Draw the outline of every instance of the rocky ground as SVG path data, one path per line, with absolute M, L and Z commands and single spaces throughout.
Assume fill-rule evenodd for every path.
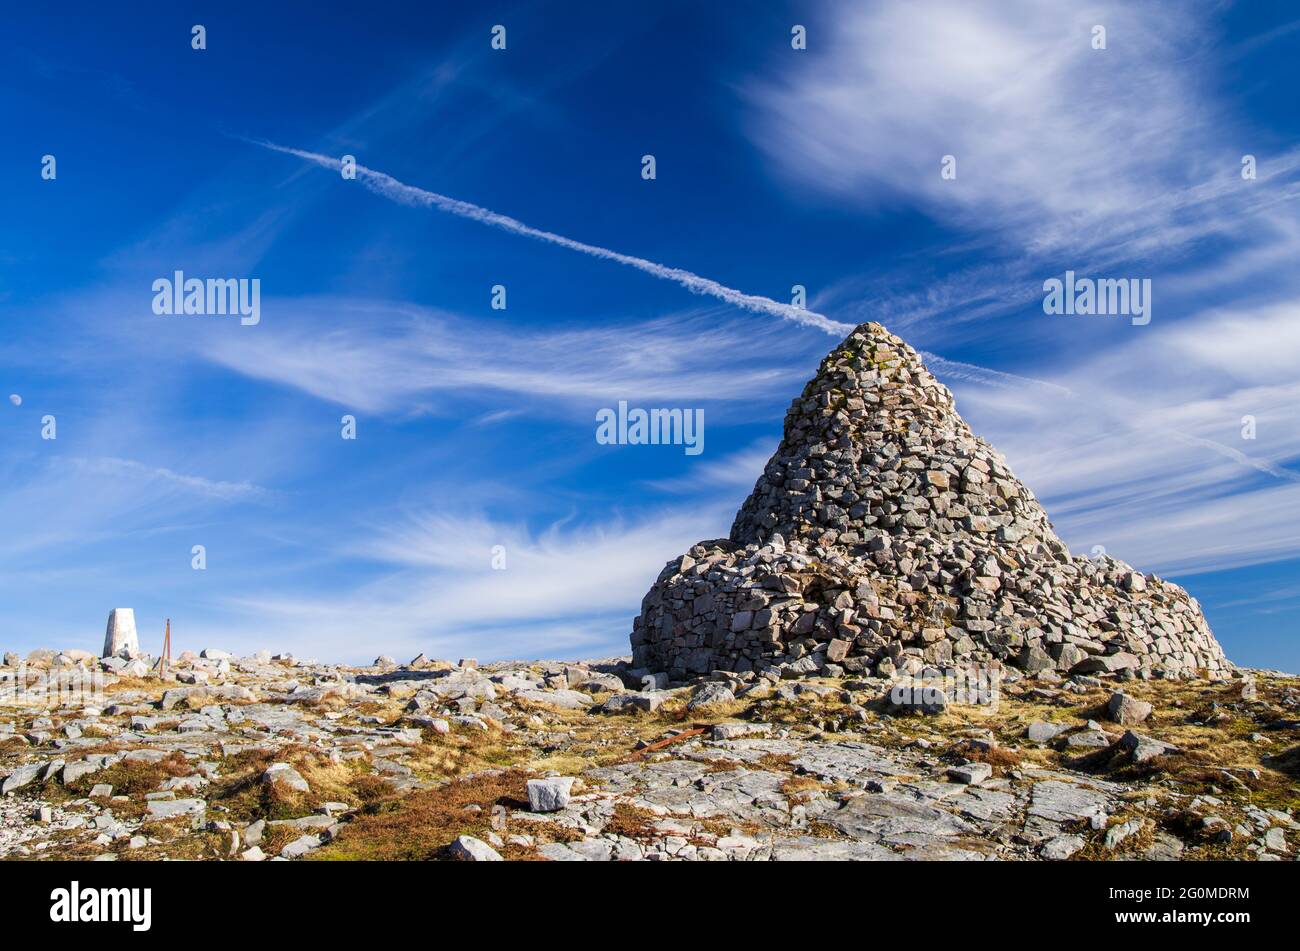
M 1255 670 L 1214 681 L 1008 672 L 996 704 L 891 704 L 888 678 L 722 674 L 686 685 L 623 683 L 623 662 L 456 664 L 427 661 L 353 668 L 265 655 L 238 659 L 210 650 L 205 658 L 186 655 L 164 676 L 113 660 L 102 698 L 49 708 L 18 704 L 18 658 L 8 654 L 0 680 L 0 858 L 313 860 L 348 859 L 717 860 L 866 859 L 1196 859 L 1291 860 L 1300 844 L 1300 679 Z M 101 664 L 90 657 L 39 652 L 23 666 L 24 677 Z

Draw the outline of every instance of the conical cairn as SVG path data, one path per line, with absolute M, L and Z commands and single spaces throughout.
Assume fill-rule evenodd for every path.
M 644 599 L 631 636 L 634 667 L 680 680 L 717 670 L 742 671 L 781 668 L 809 674 L 835 667 L 847 673 L 884 675 L 959 664 L 1010 665 L 1031 673 L 1050 668 L 1077 673 L 1133 670 L 1165 676 L 1216 676 L 1231 670 L 1196 601 L 1181 588 L 1113 559 L 1074 557 L 1056 535 L 1041 505 L 992 447 L 974 435 L 956 410 L 953 398 L 908 345 L 876 323 L 861 324 L 828 356 L 786 414 L 783 440 L 734 520 L 730 538 L 701 542 L 667 566 Z

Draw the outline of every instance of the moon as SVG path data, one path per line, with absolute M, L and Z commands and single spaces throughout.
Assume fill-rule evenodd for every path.
M 22 397 L 17 394 L 11 394 L 9 397 L 9 401 L 16 407 L 21 405 L 22 401 Z

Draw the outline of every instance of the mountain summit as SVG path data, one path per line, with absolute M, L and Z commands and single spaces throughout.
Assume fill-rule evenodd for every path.
M 878 324 L 865 322 L 831 352 L 786 414 L 783 440 L 736 517 L 729 538 L 702 542 L 668 564 L 644 599 L 631 636 L 635 667 L 680 679 L 716 670 L 739 671 L 790 668 L 796 673 L 824 672 L 829 664 L 851 673 L 916 673 L 926 666 L 1006 663 L 1031 673 L 1051 668 L 1078 673 L 1126 670 L 1166 676 L 1216 676 L 1231 670 L 1196 601 L 1180 588 L 1111 558 L 1072 557 L 1032 492 L 1015 478 L 1001 455 L 970 431 L 947 388 L 932 375 L 912 348 Z

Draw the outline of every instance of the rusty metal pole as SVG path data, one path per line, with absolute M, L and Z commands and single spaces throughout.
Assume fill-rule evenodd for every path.
M 163 648 L 160 660 L 160 678 L 166 675 L 167 665 L 171 658 L 170 627 L 170 618 L 166 619 L 166 625 Z

